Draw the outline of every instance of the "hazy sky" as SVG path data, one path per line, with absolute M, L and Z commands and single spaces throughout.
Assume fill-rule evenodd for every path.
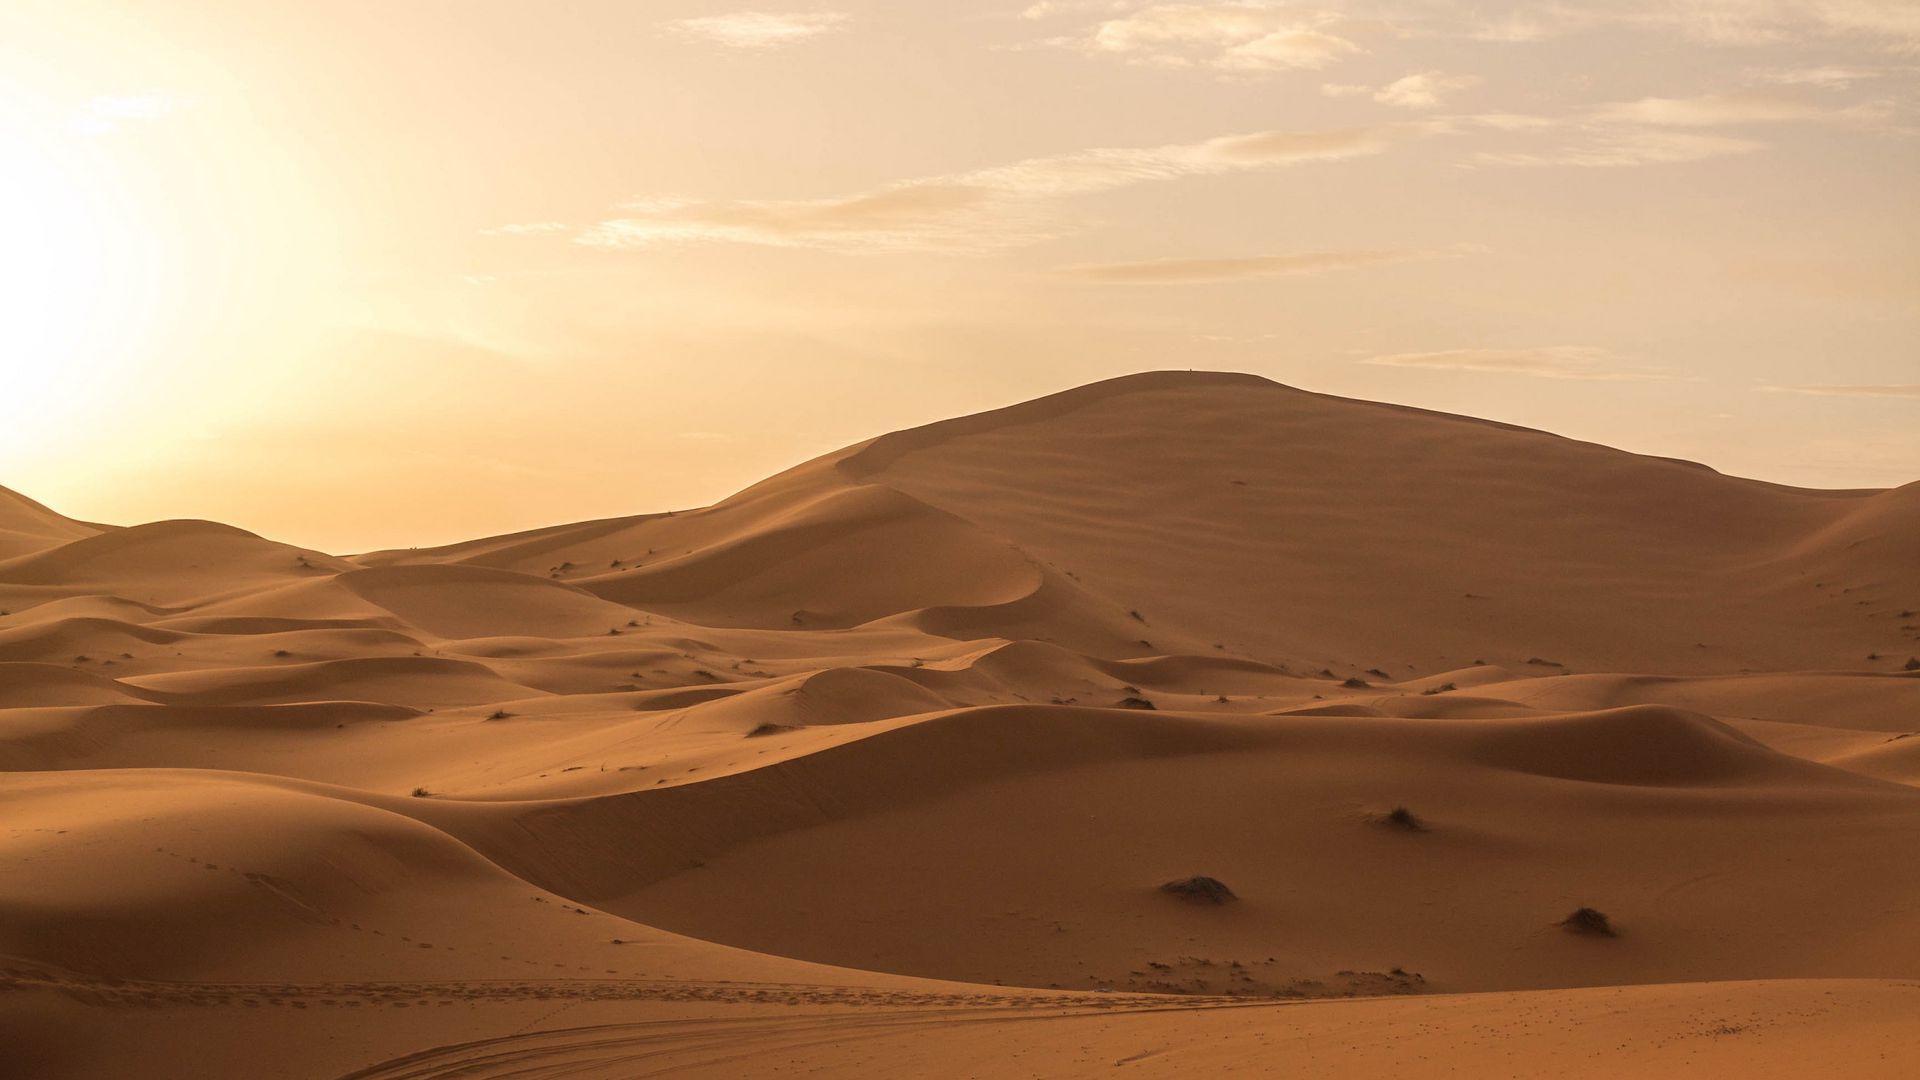
M 601 0 L 168 0 L 6 0 L 0 17 L 0 481 L 74 516 L 117 522 L 204 516 L 333 551 L 428 543 L 567 520 L 703 504 L 805 457 L 882 432 L 1152 367 L 1247 370 L 1309 389 L 1486 416 L 1773 480 L 1816 486 L 1885 486 L 1920 479 L 1920 10 L 1915 0 L 1578 0 L 1564 4 L 1387 0 L 1377 3 L 906 2 L 771 6 Z

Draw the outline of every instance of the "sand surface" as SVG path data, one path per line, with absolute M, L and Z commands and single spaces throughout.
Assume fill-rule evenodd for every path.
M 1198 1070 L 1314 1076 L 1914 1076 L 1920 1062 L 1920 669 L 1920 484 L 1880 492 L 1791 489 L 1479 420 L 1309 394 L 1248 376 L 1159 372 L 882 437 L 789 470 L 708 508 L 567 525 L 448 546 L 332 556 L 205 521 L 87 524 L 0 489 L 0 1074 L 45 1077 L 623 1077 L 652 1075 L 1186 1075 Z M 1229 886 L 1226 903 L 1181 898 L 1159 886 L 1201 874 Z M 1605 912 L 1611 936 L 1561 925 L 1579 907 Z

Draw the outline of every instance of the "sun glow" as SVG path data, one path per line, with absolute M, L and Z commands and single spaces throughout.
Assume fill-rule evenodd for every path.
M 111 382 L 136 359 L 142 335 L 150 330 L 157 291 L 156 251 L 140 210 L 133 165 L 108 144 L 114 117 L 104 112 L 73 117 L 49 108 L 34 109 L 18 98 L 0 101 L 0 288 L 0 375 L 8 388 L 5 423 L 0 425 L 0 451 L 11 451 L 78 418 L 97 389 Z

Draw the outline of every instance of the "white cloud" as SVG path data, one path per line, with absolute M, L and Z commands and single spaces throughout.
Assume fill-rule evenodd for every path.
M 1180 258 L 1074 265 L 1059 270 L 1063 275 L 1099 282 L 1130 284 L 1191 284 L 1274 276 L 1311 275 L 1346 269 L 1464 256 L 1484 249 L 1469 244 L 1443 250 L 1398 250 L 1306 253 L 1239 257 Z
M 789 46 L 843 27 L 851 15 L 841 12 L 781 13 L 745 11 L 678 20 L 667 25 L 681 33 L 733 48 L 762 49 Z
M 1410 74 L 1387 84 L 1372 93 L 1373 99 L 1378 102 L 1402 108 L 1425 109 L 1438 107 L 1446 95 L 1478 85 L 1481 81 L 1476 75 L 1449 75 L 1435 70 Z
M 1152 4 L 1097 22 L 1079 34 L 1053 41 L 1091 55 L 1112 56 L 1132 63 L 1173 67 L 1203 67 L 1238 73 L 1320 68 L 1365 50 L 1354 38 L 1377 30 L 1379 24 L 1326 12 L 1302 12 L 1254 0 L 1237 2 Z M 1061 9 L 1054 5 L 1041 5 L 1028 11 L 1029 17 L 1044 17 Z
M 1756 81 L 1789 86 L 1811 86 L 1826 90 L 1844 90 L 1859 82 L 1879 78 L 1882 73 L 1878 71 L 1834 65 L 1816 67 L 1761 69 L 1750 72 L 1750 77 Z
M 1662 126 L 1722 126 L 1761 123 L 1775 123 L 1830 118 L 1837 112 L 1797 98 L 1765 93 L 1731 93 L 1682 98 L 1651 97 L 1603 106 L 1594 113 L 1597 119 Z
M 912 179 L 856 194 L 821 199 L 707 201 L 653 197 L 625 204 L 619 216 L 590 227 L 576 238 L 589 246 L 636 247 L 665 242 L 729 242 L 861 252 L 920 250 L 981 250 L 1034 241 L 1049 235 L 1039 212 L 1044 201 L 1179 177 L 1228 173 L 1358 157 L 1382 152 L 1407 133 L 1391 128 L 1360 128 L 1309 132 L 1260 132 L 1157 147 L 1096 149 L 1019 161 L 958 174 Z
M 1627 365 L 1622 358 L 1605 349 L 1585 346 L 1548 346 L 1516 349 L 1460 349 L 1376 356 L 1360 362 L 1372 365 L 1430 370 L 1455 371 L 1586 381 L 1655 381 L 1671 379 L 1672 375 Z
M 1022 11 L 1019 17 L 1029 20 L 1039 20 L 1065 15 L 1079 15 L 1091 12 L 1121 12 L 1133 5 L 1124 0 L 1040 0 Z

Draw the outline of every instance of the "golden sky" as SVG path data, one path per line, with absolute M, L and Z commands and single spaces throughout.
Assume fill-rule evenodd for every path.
M 1386 0 L 1376 3 L 909 2 L 739 7 L 717 3 L 499 0 L 7 0 L 0 16 L 0 482 L 79 517 L 117 522 L 203 516 L 333 551 L 429 543 L 568 520 L 703 504 L 805 457 L 882 432 L 1152 367 L 1248 370 L 1312 390 L 1480 415 L 1804 486 L 1887 486 L 1920 479 L 1920 8 L 1913 0 L 1572 0 L 1563 4 Z

